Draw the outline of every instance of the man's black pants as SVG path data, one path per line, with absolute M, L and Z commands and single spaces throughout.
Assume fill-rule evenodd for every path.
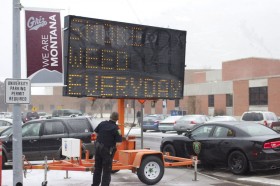
M 95 166 L 93 178 L 93 182 L 92 186 L 99 186 L 99 185 L 101 181 L 101 186 L 109 186 L 109 185 L 111 181 L 112 161 L 112 154 L 110 153 L 110 149 L 107 148 L 102 145 L 100 148 L 100 146 L 96 148 L 95 157 Z M 102 183 L 101 180 L 101 175 L 102 177 Z

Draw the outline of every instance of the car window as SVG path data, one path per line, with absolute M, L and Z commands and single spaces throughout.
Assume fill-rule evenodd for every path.
M 265 115 L 267 120 L 276 121 L 278 120 L 275 114 L 271 113 L 266 113 Z
M 10 135 L 13 131 L 12 132 L 12 127 L 7 129 L 3 131 L 2 131 L 0 136 L 6 136 Z
M 156 116 L 147 116 L 143 118 L 143 121 L 155 120 L 156 118 Z
M 251 136 L 258 136 L 269 135 L 273 135 L 278 134 L 278 133 L 270 128 L 267 127 L 263 125 L 257 124 L 254 124 L 250 125 L 238 125 L 238 127 L 242 129 L 242 130 L 246 132 Z
M 76 120 L 72 119 L 74 120 L 68 120 L 67 122 L 71 132 L 77 133 L 92 132 L 93 132 L 93 131 L 90 124 L 89 125 L 89 121 L 85 119 L 74 119 Z
M 38 136 L 39 136 L 40 129 L 41 125 L 41 123 L 30 123 L 32 124 L 25 125 L 23 126 L 22 131 L 22 137 Z
M 245 121 L 262 121 L 263 120 L 263 116 L 262 113 L 257 113 L 253 112 L 255 113 L 245 113 L 242 119 Z
M 6 121 L 2 121 L 1 119 L 0 124 L 0 126 L 10 126 L 10 123 Z
M 208 126 L 203 126 L 199 127 L 192 131 L 192 137 L 206 138 L 210 135 L 211 131 L 213 128 L 213 126 L 211 125 L 206 125 Z
M 213 137 L 221 138 L 232 137 L 234 136 L 234 131 L 231 129 L 229 129 L 225 127 L 218 126 L 218 128 L 217 126 L 213 134 Z
M 49 122 L 47 121 L 44 125 L 43 135 L 49 135 L 58 134 L 62 134 L 67 133 L 66 127 L 64 126 L 62 122 L 58 121 L 49 121 Z

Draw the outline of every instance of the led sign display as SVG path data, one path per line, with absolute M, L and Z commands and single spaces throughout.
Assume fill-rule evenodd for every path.
M 177 99 L 183 97 L 184 74 L 185 68 L 185 59 L 186 31 L 140 25 L 111 21 L 73 16 L 65 16 L 64 44 L 64 62 L 65 86 L 63 92 L 63 96 L 84 97 L 113 98 L 159 99 Z

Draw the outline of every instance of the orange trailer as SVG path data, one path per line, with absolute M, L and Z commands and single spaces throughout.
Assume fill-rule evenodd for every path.
M 184 166 L 188 167 L 193 165 L 193 159 L 182 158 L 166 155 L 161 152 L 153 150 L 145 149 L 136 149 L 136 141 L 135 136 L 129 136 L 126 138 L 123 137 L 123 142 L 118 148 L 113 160 L 112 173 L 118 172 L 120 170 L 130 170 L 134 173 L 136 173 L 140 181 L 148 185 L 153 185 L 159 182 L 162 178 L 164 174 L 164 168 L 167 167 L 180 166 Z M 24 172 L 26 177 L 26 169 L 45 169 L 45 179 L 42 183 L 42 186 L 47 186 L 47 170 L 65 170 L 68 175 L 68 171 L 89 171 L 93 172 L 94 166 L 94 159 L 89 159 L 89 155 L 87 151 L 85 159 L 78 158 L 78 159 L 71 158 L 67 160 L 52 160 L 51 162 L 47 162 L 47 157 L 44 164 L 40 165 L 31 165 L 26 159 L 24 162 Z M 123 135 L 124 133 L 124 111 L 123 113 L 124 105 L 124 100 L 119 100 L 119 117 L 120 128 Z

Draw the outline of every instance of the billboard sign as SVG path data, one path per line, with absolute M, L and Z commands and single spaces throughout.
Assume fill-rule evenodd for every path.
M 60 13 L 56 11 L 54 12 L 48 11 L 41 11 L 25 10 L 26 46 L 27 68 L 27 78 L 31 80 L 32 85 L 44 85 L 48 84 L 53 85 L 63 85 L 63 78 L 62 55 L 61 25 L 60 17 Z
M 126 23 L 96 19 L 74 16 L 65 16 L 64 45 L 64 63 L 65 81 L 64 96 L 83 97 L 116 98 L 153 99 L 177 99 L 183 97 L 185 62 L 186 31 L 155 27 Z

